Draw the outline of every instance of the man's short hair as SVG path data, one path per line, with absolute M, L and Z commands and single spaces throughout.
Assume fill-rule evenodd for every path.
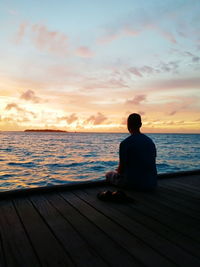
M 141 116 L 140 115 L 136 113 L 133 113 L 129 115 L 127 122 L 128 130 L 137 129 L 139 129 L 140 128 L 142 124 L 141 120 Z

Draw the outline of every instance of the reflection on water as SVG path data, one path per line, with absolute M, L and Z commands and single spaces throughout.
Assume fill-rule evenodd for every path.
M 0 186 L 2 190 L 14 189 L 28 187 L 45 186 L 49 185 L 103 179 L 105 172 L 116 168 L 118 163 L 118 150 L 119 144 L 128 134 L 119 134 L 69 133 L 45 133 L 1 132 L 0 137 L 1 141 L 0 156 Z M 159 173 L 196 169 L 199 167 L 199 135 L 175 134 L 149 134 L 156 144 L 158 152 L 157 165 Z

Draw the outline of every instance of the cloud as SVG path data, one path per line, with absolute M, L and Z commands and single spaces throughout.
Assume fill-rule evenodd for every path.
M 10 110 L 14 109 L 18 111 L 19 112 L 24 112 L 24 109 L 20 108 L 16 103 L 9 103 L 11 104 L 7 104 L 7 107 L 6 105 L 5 110 L 9 111 Z
M 101 113 L 99 112 L 95 115 L 93 115 L 89 117 L 86 121 L 86 123 L 92 123 L 94 125 L 98 125 L 105 121 L 106 119 L 107 121 L 107 117 Z
M 162 72 L 171 72 L 176 73 L 179 67 L 179 62 L 177 61 L 172 61 L 168 62 L 161 62 L 158 67 L 159 71 Z
M 81 46 L 76 50 L 76 54 L 81 57 L 88 58 L 89 58 L 93 57 L 94 53 L 90 50 L 91 49 L 85 46 Z
M 32 24 L 31 30 L 33 34 L 32 37 L 32 39 L 36 47 L 40 50 L 46 50 L 51 52 L 55 52 L 57 54 L 67 54 L 68 52 L 68 36 L 64 34 L 57 31 L 52 31 L 48 29 L 45 25 L 34 24 L 33 26 Z
M 144 77 L 143 76 L 139 68 L 134 67 L 130 67 L 132 68 L 129 68 L 129 72 L 130 72 L 135 75 L 140 77 Z
M 136 76 L 141 78 L 145 76 L 146 75 L 156 74 L 159 73 L 168 72 L 177 73 L 179 66 L 179 62 L 177 61 L 172 61 L 168 62 L 161 62 L 156 66 L 154 67 L 146 65 L 139 67 L 134 66 L 129 68 L 128 68 L 127 72 L 132 74 Z
M 125 27 L 123 29 L 123 34 L 127 36 L 135 36 L 139 34 L 139 31 L 135 29 L 131 26 L 129 25 L 125 25 Z
M 174 110 L 168 113 L 170 114 L 167 114 L 171 116 L 176 114 L 178 110 Z
M 139 112 L 135 112 L 141 115 L 142 116 L 146 114 L 144 111 L 137 111 Z
M 141 95 L 137 95 L 132 99 L 128 99 L 125 103 L 125 104 L 132 105 L 138 105 L 145 100 L 146 100 L 146 95 L 142 94 Z
M 25 23 L 21 23 L 19 26 L 18 31 L 15 38 L 15 42 L 18 44 L 22 41 L 25 35 L 26 29 L 27 31 L 28 24 L 24 22 Z
M 8 111 L 12 110 L 13 109 L 20 113 L 24 115 L 25 114 L 30 114 L 34 117 L 36 117 L 35 113 L 31 112 L 32 111 L 27 111 L 27 110 L 20 107 L 19 106 L 18 104 L 14 103 L 10 103 L 6 105 L 5 110 Z
M 200 78 L 198 77 L 192 77 L 194 78 L 190 78 L 174 79 L 166 80 L 156 81 L 150 85 L 156 89 L 171 89 L 182 88 L 180 89 L 187 88 L 200 88 Z
M 9 8 L 8 13 L 12 15 L 17 15 L 18 13 L 18 11 L 14 9 L 10 9 Z
M 184 53 L 192 59 L 192 62 L 197 63 L 200 61 L 200 57 L 195 55 L 190 52 L 187 51 Z
M 171 32 L 164 30 L 160 29 L 159 31 L 162 36 L 167 40 L 173 44 L 177 44 L 177 42 L 174 36 Z
M 71 115 L 67 116 L 66 116 L 59 118 L 59 120 L 63 120 L 67 121 L 68 124 L 72 124 L 74 122 L 78 120 L 78 118 L 76 114 L 77 113 L 72 113 Z
M 25 100 L 27 101 L 31 101 L 35 103 L 39 103 L 41 100 L 42 99 L 36 96 L 34 91 L 30 90 L 26 90 L 28 91 L 23 92 L 21 96 L 20 97 L 20 98 Z
M 149 66 L 146 66 L 146 65 L 142 67 L 141 66 L 140 71 L 143 73 L 152 74 L 153 73 L 158 71 L 153 68 Z
M 123 117 L 120 124 L 123 125 L 127 125 L 127 117 Z
M 35 47 L 41 51 L 46 51 L 54 53 L 59 55 L 68 54 L 68 41 L 69 39 L 67 35 L 58 31 L 52 31 L 48 29 L 45 25 L 39 24 L 30 25 L 27 23 L 20 23 L 18 31 L 16 37 L 16 43 L 20 43 L 26 37 L 31 39 Z
M 100 38 L 99 38 L 97 42 L 101 44 L 106 44 L 111 42 L 115 40 L 120 38 L 121 37 L 121 33 L 107 33 L 106 35 Z
M 199 101 L 199 99 L 195 97 L 193 97 L 179 96 L 174 99 L 174 101 L 169 102 L 162 105 L 162 109 L 166 111 L 166 113 L 168 116 L 172 116 L 181 111 L 189 111 L 196 108 L 195 106 Z
M 124 24 L 126 25 L 121 25 L 117 27 L 106 27 L 105 34 L 96 41 L 101 44 L 106 44 L 118 39 L 128 36 L 135 36 L 139 34 L 139 32 L 130 25 Z
M 92 79 L 92 78 L 86 80 L 86 82 L 84 86 L 81 87 L 87 90 L 103 89 L 122 88 L 127 88 L 128 86 L 126 82 L 120 77 L 112 77 L 110 78 L 105 78 L 105 80 L 100 80 L 97 78 Z M 111 74 L 110 76 L 112 76 Z

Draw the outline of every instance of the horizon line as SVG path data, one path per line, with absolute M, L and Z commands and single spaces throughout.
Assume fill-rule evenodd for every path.
M 66 134 L 71 133 L 88 133 L 92 134 L 90 133 L 99 134 L 129 134 L 129 132 L 101 132 L 87 131 L 83 132 L 79 131 L 73 131 L 59 132 L 58 130 L 58 133 Z M 200 134 L 200 132 L 140 132 L 143 134 Z M 18 130 L 0 130 L 0 134 L 2 132 L 20 132 L 29 133 L 32 131 Z M 38 131 L 38 133 L 48 133 L 48 131 L 46 132 Z M 49 131 L 49 133 L 56 133 L 56 131 L 54 132 Z M 37 131 L 33 131 L 31 132 L 37 133 Z

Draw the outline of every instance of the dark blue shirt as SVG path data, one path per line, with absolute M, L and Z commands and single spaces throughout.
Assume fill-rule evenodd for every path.
M 119 153 L 120 159 L 120 164 L 122 168 L 121 172 L 122 176 L 122 184 L 132 186 L 139 189 L 148 189 L 155 188 L 157 184 L 156 156 L 156 148 L 154 143 L 149 137 L 145 135 L 140 133 L 136 133 L 131 135 L 124 140 L 120 144 L 120 149 Z

